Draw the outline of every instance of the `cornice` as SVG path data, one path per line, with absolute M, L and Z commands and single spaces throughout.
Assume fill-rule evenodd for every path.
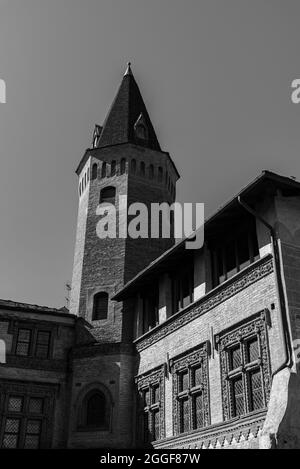
M 164 449 L 181 448 L 190 448 L 199 449 L 225 447 L 232 444 L 250 440 L 257 437 L 263 425 L 267 411 L 263 410 L 246 417 L 234 419 L 230 421 L 219 423 L 203 429 L 191 432 L 181 436 L 167 438 L 153 443 L 154 449 L 166 448 Z

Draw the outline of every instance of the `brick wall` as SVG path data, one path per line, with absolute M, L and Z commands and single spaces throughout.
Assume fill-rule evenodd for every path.
M 280 346 L 279 313 L 274 273 L 270 271 L 267 275 L 260 276 L 259 271 L 264 260 L 259 260 L 257 267 L 253 265 L 246 269 L 233 280 L 225 282 L 213 292 L 207 301 L 214 302 L 214 296 L 221 298 L 224 296 L 215 307 L 210 307 L 196 318 L 185 323 L 181 318 L 197 310 L 201 304 L 205 304 L 205 297 L 197 301 L 177 318 L 178 314 L 167 321 L 160 329 L 161 339 L 152 341 L 150 336 L 155 337 L 155 329 L 149 335 L 149 344 L 146 348 L 142 345 L 147 336 L 136 341 L 137 347 L 141 349 L 137 374 L 142 374 L 160 364 L 166 362 L 168 353 L 170 359 L 189 350 L 195 346 L 212 339 L 211 328 L 213 328 L 213 335 L 218 334 L 230 327 L 252 316 L 265 308 L 269 310 L 271 315 L 271 325 L 268 329 L 271 365 L 274 370 L 280 363 L 282 355 L 282 347 Z M 220 363 L 218 351 L 214 349 L 214 356 L 209 357 L 209 380 L 211 425 L 222 424 L 223 418 L 220 373 Z M 166 379 L 165 391 L 166 407 L 165 411 L 166 437 L 172 439 L 172 378 L 170 374 Z M 259 272 L 253 276 L 253 280 L 248 285 L 247 277 L 253 268 Z M 233 293 L 226 300 L 228 288 Z M 245 286 L 239 290 L 238 286 L 241 281 Z M 173 327 L 177 320 L 178 328 Z M 172 332 L 163 334 L 163 330 Z
M 74 342 L 74 323 L 73 318 L 61 317 L 57 315 L 31 313 L 18 311 L 2 310 L 0 313 L 1 317 L 0 326 L 0 339 L 6 340 L 7 348 L 7 363 L 0 365 L 0 382 L 13 383 L 19 383 L 25 394 L 27 387 L 37 384 L 46 386 L 53 390 L 54 412 L 50 417 L 49 426 L 53 426 L 52 428 L 51 447 L 55 448 L 60 447 L 66 447 L 68 424 L 68 403 L 70 399 L 68 367 L 67 368 L 68 353 Z M 45 323 L 55 326 L 52 332 L 54 334 L 53 355 L 52 359 L 36 359 L 28 357 L 19 357 L 10 354 L 14 328 L 13 321 L 25 321 L 29 324 L 34 324 L 38 325 L 42 328 Z

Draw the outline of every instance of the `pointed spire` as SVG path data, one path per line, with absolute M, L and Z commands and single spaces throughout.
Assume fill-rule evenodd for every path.
M 124 75 L 116 96 L 104 122 L 102 131 L 97 142 L 97 148 L 124 143 L 133 143 L 147 147 L 156 150 L 161 151 L 159 143 L 144 102 L 139 89 L 132 72 L 130 62 L 128 62 L 126 71 Z M 145 137 L 141 138 L 141 133 L 137 127 L 140 116 L 143 118 L 143 124 L 146 130 L 144 133 Z
M 124 76 L 128 75 L 132 75 L 131 64 L 131 62 L 129 62 L 128 61 L 127 66 Z

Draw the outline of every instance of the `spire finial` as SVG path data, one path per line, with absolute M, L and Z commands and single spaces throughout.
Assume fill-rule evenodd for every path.
M 132 75 L 131 66 L 131 62 L 127 62 L 127 66 L 124 76 L 128 75 Z

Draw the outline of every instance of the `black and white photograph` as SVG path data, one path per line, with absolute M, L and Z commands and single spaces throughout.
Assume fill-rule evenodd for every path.
M 146 464 L 209 464 L 220 449 L 247 450 L 300 449 L 300 0 L 0 0 L 0 459 L 18 457 L 26 464 L 42 454 L 42 463 L 58 464 L 61 453 L 92 468 L 103 464 L 129 467 Z M 232 465 L 238 461 L 237 451 L 226 453 Z

